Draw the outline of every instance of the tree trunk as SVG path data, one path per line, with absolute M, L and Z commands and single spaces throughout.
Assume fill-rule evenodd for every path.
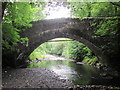
M 6 9 L 7 2 L 2 2 L 2 20 L 3 18 L 5 9 Z

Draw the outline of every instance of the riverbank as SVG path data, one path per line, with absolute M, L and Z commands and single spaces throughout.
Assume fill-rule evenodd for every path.
M 72 90 L 73 88 L 77 89 L 76 88 L 83 90 L 85 89 L 86 90 L 92 89 L 96 90 L 104 90 L 108 89 L 109 90 L 120 89 L 120 88 L 114 86 L 119 86 L 117 83 L 119 78 L 115 78 L 110 75 L 112 74 L 105 74 L 108 73 L 107 71 L 103 72 L 97 72 L 100 70 L 89 65 L 87 65 L 81 62 L 76 62 L 75 60 L 69 59 L 62 57 L 55 56 L 51 55 L 46 55 L 44 59 L 37 59 L 30 62 L 34 64 L 32 64 L 28 67 L 30 68 L 15 68 L 17 69 L 9 68 L 4 68 L 3 71 L 2 75 L 3 77 L 3 88 L 27 88 L 25 89 L 34 88 L 63 88 Z M 108 86 L 105 86 L 103 85 L 107 85 Z M 113 86 L 109 86 L 109 85 L 111 85 Z
M 47 69 L 43 68 L 30 68 L 16 69 L 8 68 L 10 69 L 5 70 L 7 69 L 3 70 L 2 77 L 3 75 L 2 80 L 3 78 L 2 82 L 3 80 L 2 87 L 5 88 L 66 88 L 70 86 L 71 86 L 70 81 L 63 79 L 59 79 L 59 76 L 55 74 L 55 73 Z
M 26 68 L 18 69 L 6 68 L 8 69 L 3 69 L 3 73 L 2 74 L 3 78 L 1 79 L 3 79 L 2 88 L 11 88 L 9 89 L 16 88 L 25 88 L 29 90 L 30 88 L 30 90 L 36 88 L 56 88 L 60 89 L 61 88 L 65 88 L 65 90 L 72 90 L 73 88 L 77 88 L 82 90 L 87 89 L 85 90 L 89 89 L 100 90 L 102 89 L 103 90 L 109 89 L 108 90 L 120 89 L 120 88 L 116 87 L 109 86 L 97 85 L 72 85 L 71 81 L 66 79 L 60 79 L 59 76 L 54 73 L 54 72 L 44 68 Z
M 55 60 L 53 61 L 58 60 L 62 60 L 66 61 L 64 60 L 75 62 L 77 64 L 87 64 L 85 63 L 76 61 L 76 60 L 68 58 L 55 55 L 51 55 L 50 54 L 46 55 L 43 55 L 44 58 L 39 58 L 41 59 L 36 58 L 36 60 L 30 60 L 29 62 L 30 64 L 35 63 L 41 62 L 45 60 Z

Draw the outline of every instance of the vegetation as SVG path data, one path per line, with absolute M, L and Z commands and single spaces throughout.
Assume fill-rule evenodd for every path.
M 91 52 L 88 51 L 90 51 L 85 45 L 76 41 L 72 41 L 68 43 L 66 47 L 65 47 L 62 55 L 66 57 L 71 58 L 77 60 L 82 61 L 87 54 Z
M 91 24 L 93 27 L 96 27 L 96 29 L 93 34 L 92 36 L 93 38 L 98 40 L 99 42 L 96 43 L 97 46 L 101 48 L 104 54 L 109 57 L 110 58 L 108 58 L 110 62 L 114 63 L 116 62 L 120 62 L 116 59 L 120 56 L 119 52 L 120 54 L 120 44 L 119 42 L 120 38 L 119 40 L 120 34 L 119 29 L 120 23 L 119 19 L 113 20 L 115 21 L 109 20 L 104 19 L 106 20 L 102 21 L 99 23 L 96 22 Z M 86 17 L 95 17 L 112 18 L 119 18 L 120 16 L 120 2 L 70 2 L 69 5 L 72 9 L 72 11 L 71 11 L 73 15 L 74 16 L 78 18 L 82 19 Z M 84 61 L 88 61 L 87 60 L 89 61 L 90 60 L 88 59 Z
M 76 17 L 82 19 L 86 17 L 110 17 L 115 18 L 120 16 L 120 3 L 101 2 L 69 2 L 68 6 L 72 8 L 71 12 L 75 18 Z M 98 59 L 90 49 L 89 49 L 84 45 L 83 44 L 76 41 L 71 41 L 67 42 L 59 42 L 52 44 L 53 43 L 49 43 L 51 50 L 48 48 L 47 48 L 49 52 L 47 53 L 51 54 L 55 54 L 60 56 L 64 56 L 65 57 L 74 59 L 80 61 L 86 62 L 90 64 L 96 64 L 96 62 L 99 63 Z M 118 47 L 115 46 L 118 46 L 118 41 L 115 40 L 118 38 L 119 34 L 118 27 L 117 29 L 119 22 L 120 24 L 119 20 L 115 19 L 117 20 L 111 21 L 113 20 L 106 20 L 99 22 L 101 23 L 94 22 L 96 23 L 92 23 L 92 26 L 97 28 L 96 29 L 92 37 L 95 38 L 100 39 L 100 41 L 105 42 L 100 44 L 99 44 L 98 48 L 99 46 L 102 50 L 104 54 L 105 53 L 108 55 L 115 53 L 114 55 L 118 55 Z M 111 57 L 113 56 L 112 54 Z
M 42 12 L 43 8 L 44 10 L 45 3 L 41 2 L 40 3 L 30 2 L 2 2 L 2 37 L 3 35 L 2 42 L 2 50 L 3 60 L 3 64 L 6 63 L 8 63 L 8 60 L 13 63 L 12 60 L 13 60 L 15 56 L 12 56 L 16 53 L 17 53 L 21 52 L 16 48 L 18 43 L 19 44 L 24 44 L 27 40 L 28 42 L 28 38 L 27 37 L 23 38 L 20 37 L 20 33 L 25 30 L 26 30 L 26 28 L 33 26 L 30 23 L 30 22 L 39 20 L 44 18 L 44 16 Z
M 71 40 L 73 39 L 63 38 L 57 38 L 52 41 L 54 42 L 48 42 L 44 43 L 41 45 L 36 49 L 35 49 L 34 53 L 33 51 L 29 57 L 29 59 L 34 60 L 36 60 L 36 58 L 44 58 L 43 56 L 46 54 L 56 55 L 64 57 L 73 59 L 77 61 L 88 63 L 94 65 L 97 63 L 95 62 L 99 62 L 98 59 L 93 53 L 90 49 L 83 44 L 77 41 L 73 41 Z M 59 40 L 70 40 L 72 41 L 60 41 L 59 43 Z M 55 41 L 58 40 L 58 42 Z
M 119 14 L 120 10 L 120 2 L 113 3 L 107 2 L 70 2 L 70 7 L 72 7 L 72 12 L 74 16 L 79 18 L 90 17 L 116 17 L 120 16 L 120 12 Z
M 19 42 L 20 45 L 20 43 L 22 44 L 29 40 L 27 37 L 23 38 L 20 37 L 20 33 L 25 30 L 27 30 L 25 29 L 32 26 L 30 23 L 30 22 L 40 20 L 44 18 L 45 16 L 42 12 L 45 6 L 45 3 L 43 2 L 3 2 L 2 7 L 3 7 L 2 12 L 2 37 L 3 35 L 2 43 L 3 57 L 9 56 L 13 55 L 13 51 L 15 53 L 20 51 L 15 48 Z M 95 64 L 98 60 L 94 53 L 84 45 L 83 44 L 76 41 L 70 41 L 68 42 L 60 42 L 52 43 L 48 42 L 44 44 L 46 45 L 42 45 L 32 53 L 31 54 L 29 58 L 33 60 L 35 60 L 35 58 L 43 58 L 43 54 L 54 54 L 65 57 L 74 59 L 92 64 Z M 96 29 L 93 34 L 92 36 L 93 38 L 98 40 L 100 44 L 95 43 L 98 45 L 106 55 L 108 55 L 110 60 L 113 61 L 114 58 L 118 58 L 120 55 L 120 38 L 119 40 L 120 33 L 119 29 L 120 23 L 118 19 L 117 19 L 113 21 L 111 20 L 106 20 L 99 22 L 101 23 L 96 22 L 91 24 L 91 26 L 96 27 Z M 110 17 L 115 18 L 119 18 L 120 14 L 120 2 L 68 2 L 68 7 L 71 8 L 71 12 L 73 16 L 78 18 L 82 19 L 86 17 L 102 17 L 106 18 Z
M 43 6 L 44 6 L 43 3 L 35 4 L 37 3 L 23 2 L 7 2 L 5 7 L 2 23 L 3 39 L 2 44 L 3 42 L 3 49 L 14 49 L 14 44 L 15 46 L 18 42 L 22 42 L 28 40 L 26 36 L 26 38 L 20 38 L 20 33 L 26 29 L 27 28 L 32 26 L 33 25 L 29 24 L 32 20 L 33 21 L 39 20 L 45 17 L 44 16 L 42 13 Z M 40 5 L 42 8 L 41 8 L 37 5 Z

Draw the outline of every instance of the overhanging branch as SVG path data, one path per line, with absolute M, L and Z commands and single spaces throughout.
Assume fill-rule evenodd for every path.
M 116 3 L 113 2 L 109 2 L 112 4 L 116 6 L 120 7 L 120 5 Z

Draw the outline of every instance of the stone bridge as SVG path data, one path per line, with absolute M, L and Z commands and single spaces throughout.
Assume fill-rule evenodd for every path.
M 92 37 L 94 34 L 95 29 L 96 31 L 96 27 L 93 27 L 92 24 L 94 22 L 100 22 L 100 21 L 105 19 L 103 18 L 88 18 L 81 20 L 77 18 L 62 18 L 58 19 L 44 20 L 43 20 L 32 22 L 31 21 L 32 26 L 33 27 L 29 28 L 23 32 L 21 33 L 21 37 L 28 37 L 29 39 L 25 46 L 22 46 L 21 52 L 17 58 L 17 61 L 26 60 L 31 53 L 40 45 L 45 42 L 52 39 L 57 38 L 63 37 L 64 38 L 69 38 L 80 42 L 84 44 L 90 49 L 91 49 L 98 58 L 104 63 L 108 62 L 107 61 L 107 57 L 106 56 L 99 47 L 100 41 L 97 39 Z

